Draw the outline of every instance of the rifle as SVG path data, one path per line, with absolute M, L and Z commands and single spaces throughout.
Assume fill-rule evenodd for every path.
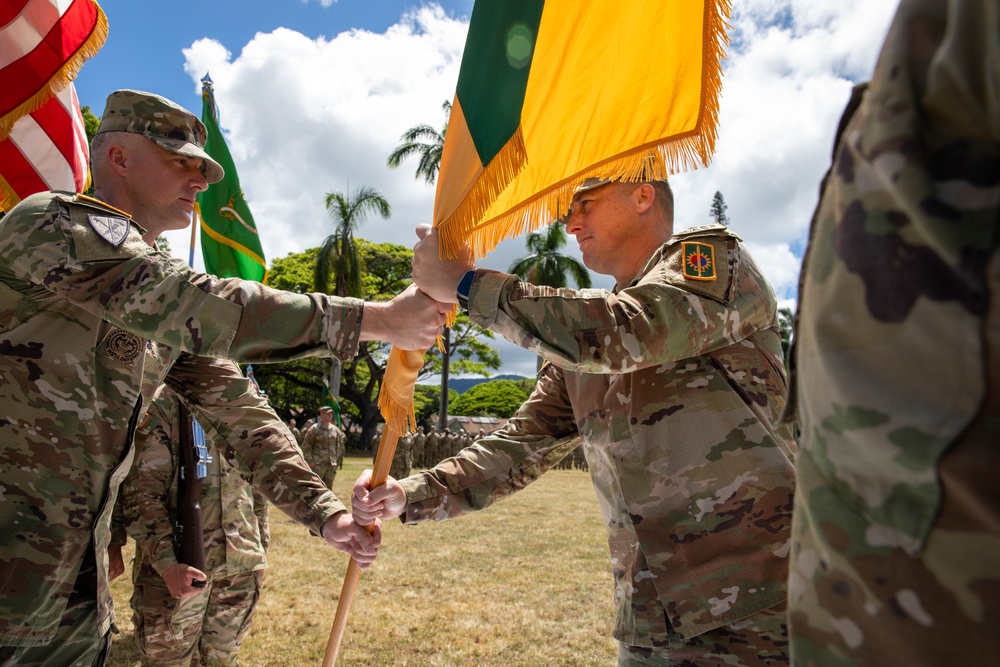
M 178 555 L 179 561 L 205 572 L 206 564 L 200 498 L 204 481 L 207 475 L 207 463 L 211 461 L 207 450 L 204 431 L 183 402 L 179 402 L 180 424 L 180 442 L 182 466 L 180 477 L 181 491 L 178 506 L 178 527 L 180 534 Z M 192 585 L 196 587 L 205 587 L 206 581 L 193 580 Z

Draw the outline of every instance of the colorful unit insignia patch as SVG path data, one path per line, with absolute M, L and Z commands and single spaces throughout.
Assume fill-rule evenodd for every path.
M 693 280 L 710 281 L 715 281 L 717 276 L 714 252 L 714 247 L 710 244 L 691 242 L 684 242 L 682 246 L 683 258 L 683 276 Z

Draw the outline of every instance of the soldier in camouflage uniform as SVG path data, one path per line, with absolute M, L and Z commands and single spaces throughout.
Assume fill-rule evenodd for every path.
M 137 545 L 132 573 L 134 588 L 131 600 L 136 639 L 144 665 L 163 667 L 185 667 L 192 664 L 219 666 L 236 665 L 239 648 L 253 618 L 266 561 L 265 552 L 269 541 L 266 502 L 218 451 L 212 450 L 200 497 L 206 570 L 193 575 L 187 564 L 178 561 L 178 509 L 181 492 L 180 412 L 177 394 L 163 385 L 137 432 L 134 465 L 120 488 L 126 529 Z M 193 590 L 186 587 L 191 577 L 206 581 L 206 587 Z M 214 432 L 208 431 L 206 441 L 215 443 Z
M 287 423 L 289 430 L 292 434 L 295 439 L 297 444 L 301 444 L 302 434 L 297 427 L 297 423 L 295 419 L 290 419 Z
M 437 430 L 433 425 L 426 437 L 425 446 L 425 454 L 424 458 L 425 462 L 422 467 L 430 467 L 434 465 L 444 457 L 440 457 L 440 435 Z
M 411 466 L 412 444 L 412 435 L 406 434 L 398 439 L 397 444 L 390 467 L 389 475 L 398 479 L 409 475 Z
M 412 467 L 423 468 L 426 464 L 424 464 L 426 436 L 424 432 L 424 427 L 418 427 L 417 431 L 413 434 L 412 438 L 411 461 Z
M 368 564 L 379 543 L 351 521 L 344 507 L 307 468 L 284 425 L 258 412 L 264 403 L 231 360 L 262 362 L 310 356 L 353 357 L 360 340 L 412 337 L 393 343 L 411 349 L 432 343 L 441 307 L 415 290 L 388 304 L 365 304 L 358 300 L 279 292 L 255 283 L 200 274 L 155 250 L 154 238 L 164 231 L 188 226 L 196 194 L 222 177 L 222 168 L 204 152 L 205 128 L 195 116 L 159 96 L 119 90 L 110 96 L 92 151 L 96 200 L 70 193 L 44 193 L 26 198 L 0 221 L 0 485 L 0 665 L 88 665 L 104 663 L 112 620 L 108 572 L 120 572 L 120 551 L 109 550 L 111 516 L 120 483 L 132 464 L 134 430 L 155 388 L 166 380 L 226 442 L 226 456 L 285 512 L 323 535 L 327 542 Z
M 325 482 L 328 488 L 332 488 L 338 468 L 338 462 L 343 453 L 346 442 L 346 435 L 332 421 L 333 409 L 324 405 L 320 410 L 319 415 L 320 421 L 309 428 L 303 437 L 301 447 L 306 460 L 310 466 Z
M 586 266 L 617 278 L 615 291 L 555 289 L 521 282 L 516 276 L 481 269 L 468 274 L 469 258 L 439 261 L 436 234 L 422 227 L 414 259 L 414 278 L 420 288 L 439 299 L 459 300 L 455 287 L 465 285 L 469 319 L 548 359 L 532 394 L 504 427 L 431 470 L 367 491 L 368 473 L 354 486 L 353 501 L 356 520 L 402 514 L 405 523 L 444 519 L 482 508 L 532 482 L 582 442 L 607 528 L 615 584 L 616 628 L 620 665 L 787 665 L 785 606 L 793 485 L 792 459 L 795 447 L 789 429 L 778 425 L 786 388 L 775 296 L 742 242 L 725 227 L 714 225 L 673 234 L 672 194 L 666 182 L 614 183 L 592 179 L 578 187 L 566 227 L 578 239 Z
M 996 489 L 1000 457 L 1000 7 L 998 0 L 902 0 L 891 25 L 870 84 L 857 88 L 838 131 L 833 165 L 826 178 L 802 270 L 793 373 L 801 436 L 789 584 L 791 654 L 796 665 L 1000 665 L 1000 494 Z

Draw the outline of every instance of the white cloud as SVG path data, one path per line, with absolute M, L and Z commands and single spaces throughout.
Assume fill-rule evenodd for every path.
M 382 34 L 356 30 L 314 40 L 286 28 L 258 34 L 235 55 L 213 40 L 201 39 L 184 50 L 185 70 L 198 90 L 204 72 L 211 71 L 224 129 L 269 258 L 318 245 L 332 229 L 323 206 L 325 192 L 371 185 L 382 191 L 394 209 L 391 221 L 370 219 L 359 235 L 375 241 L 412 245 L 414 225 L 431 221 L 434 188 L 414 179 L 415 160 L 391 171 L 384 162 L 406 129 L 418 123 L 442 125 L 441 102 L 452 99 L 468 25 L 432 5 L 413 10 Z M 817 198 L 819 181 L 829 163 L 833 133 L 853 82 L 869 77 L 895 3 L 890 0 L 744 0 L 734 6 L 731 54 L 725 65 L 719 141 L 713 166 L 672 179 L 677 197 L 677 229 L 706 223 L 714 191 L 723 192 L 733 229 L 745 239 L 780 297 L 793 300 L 804 237 Z M 504 242 L 482 265 L 503 270 L 523 252 L 522 238 Z M 504 345 L 505 371 L 531 372 L 535 364 L 530 354 Z M 170 238 L 174 249 L 187 248 L 187 235 Z M 610 287 L 612 281 L 597 276 L 597 286 Z

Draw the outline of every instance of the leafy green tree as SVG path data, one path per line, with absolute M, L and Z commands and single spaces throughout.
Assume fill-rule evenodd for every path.
M 785 307 L 779 309 L 778 313 L 779 321 L 779 330 L 785 365 L 787 369 L 790 364 L 790 353 L 793 334 L 793 330 L 794 312 L 789 308 Z
M 357 357 L 343 365 L 339 388 L 343 418 L 350 426 L 351 447 L 367 448 L 376 429 L 380 416 L 377 399 L 383 377 L 389 346 L 381 343 L 370 342 L 361 344 Z M 286 418 L 300 410 L 311 416 L 316 414 L 321 403 L 324 389 L 323 380 L 328 370 L 328 362 L 323 359 L 305 359 L 281 364 L 262 364 L 254 367 L 256 376 L 277 411 Z M 404 289 L 410 282 L 412 251 L 404 246 L 372 243 L 364 239 L 355 239 L 361 269 L 362 297 L 368 300 L 387 300 Z M 273 260 L 268 273 L 267 284 L 272 287 L 300 292 L 312 291 L 310 275 L 320 248 L 315 248 Z M 467 356 L 469 372 L 477 372 L 485 376 L 500 367 L 499 354 L 470 331 L 467 339 L 463 339 L 455 354 Z M 417 379 L 426 378 L 440 369 L 440 355 L 433 349 L 425 358 L 425 365 Z M 417 387 L 418 401 L 429 401 L 427 391 Z M 439 389 L 431 397 L 436 402 L 439 398 Z M 435 409 L 432 403 L 428 415 Z
M 81 107 L 81 113 L 83 118 L 85 131 L 88 143 L 90 145 L 100 126 L 100 119 L 92 113 L 89 105 Z M 94 192 L 93 184 L 91 181 L 83 194 L 89 196 L 93 196 Z M 169 253 L 169 249 L 163 251 Z M 157 242 L 160 242 L 158 237 Z
M 445 113 L 445 122 L 440 132 L 429 125 L 422 124 L 411 127 L 401 136 L 401 142 L 393 151 L 387 159 L 387 165 L 391 168 L 398 168 L 404 160 L 413 155 L 419 155 L 419 161 L 415 174 L 415 178 L 423 177 L 428 184 L 434 184 L 439 171 L 444 141 L 451 112 L 451 102 L 445 101 L 442 106 Z
M 534 380 L 519 380 L 499 379 L 475 385 L 459 396 L 454 402 L 452 408 L 453 414 L 468 416 L 484 416 L 506 418 L 510 418 L 529 396 L 534 384 Z
M 721 192 L 716 191 L 711 205 L 710 214 L 714 222 L 723 225 L 728 226 L 729 222 L 729 218 L 727 212 L 728 208 Z
M 98 130 L 100 125 L 100 118 L 93 114 L 89 105 L 81 107 L 81 111 L 84 122 L 84 127 L 88 142 L 88 144 L 92 141 Z

